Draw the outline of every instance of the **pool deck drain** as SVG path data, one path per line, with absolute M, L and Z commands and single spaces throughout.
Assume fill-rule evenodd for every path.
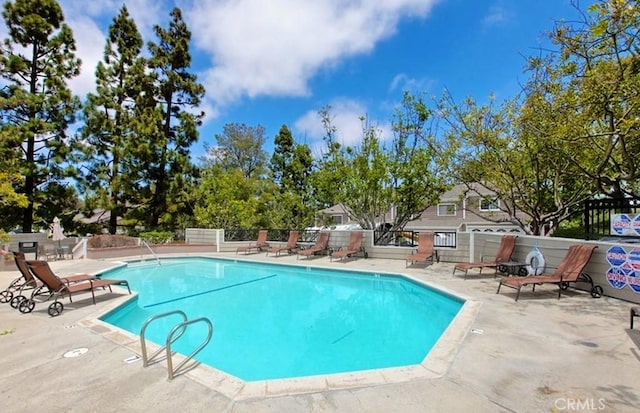
M 92 306 L 90 296 L 79 294 L 59 317 L 50 318 L 44 305 L 37 305 L 32 314 L 21 314 L 7 305 L 0 306 L 0 340 L 0 386 L 3 397 L 3 412 L 22 412 L 46 407 L 51 411 L 79 411 L 124 412 L 218 411 L 236 413 L 299 412 L 419 412 L 429 411 L 520 412 L 554 411 L 572 401 L 593 402 L 605 412 L 634 412 L 640 401 L 640 384 L 637 379 L 640 362 L 640 330 L 628 330 L 628 315 L 631 304 L 605 297 L 595 300 L 586 293 L 570 290 L 558 301 L 556 289 L 543 286 L 514 302 L 512 293 L 495 295 L 497 281 L 493 276 L 464 279 L 451 276 L 452 264 L 440 263 L 424 268 L 404 268 L 404 262 L 378 259 L 360 259 L 342 263 L 330 263 L 326 257 L 305 261 L 304 265 L 378 272 L 402 273 L 469 299 L 471 316 L 461 312 L 440 347 L 440 341 L 421 365 L 393 369 L 248 383 L 201 366 L 169 382 L 165 363 L 160 362 L 144 369 L 140 363 L 125 363 L 125 359 L 141 353 L 138 338 L 96 322 L 99 315 L 130 298 L 124 292 L 117 299 L 107 293 L 97 296 L 98 305 Z M 100 271 L 116 266 L 116 262 L 88 260 L 51 262 L 53 269 L 62 274 Z M 277 263 L 296 263 L 296 256 L 266 257 L 256 254 L 244 258 Z M 80 357 L 62 358 L 64 352 L 82 347 L 90 350 Z M 0 287 L 8 285 L 18 272 L 1 272 Z M 470 334 L 472 329 L 482 330 L 485 334 Z M 230 253 L 211 256 L 234 257 Z M 446 345 L 449 336 L 455 345 Z

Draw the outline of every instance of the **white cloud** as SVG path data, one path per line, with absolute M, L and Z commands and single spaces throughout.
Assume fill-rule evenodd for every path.
M 73 31 L 77 49 L 76 55 L 82 60 L 81 74 L 68 84 L 74 93 L 84 99 L 87 93 L 95 90 L 95 71 L 98 63 L 104 56 L 104 49 L 108 28 L 112 23 L 114 18 L 118 15 L 123 4 L 121 0 L 99 0 L 87 2 L 86 0 L 63 0 L 59 2 L 63 10 L 66 21 Z M 127 2 L 126 6 L 129 13 L 134 20 L 143 38 L 148 39 L 153 35 L 152 26 L 168 19 L 170 8 L 161 6 L 169 3 L 150 0 L 133 0 Z M 103 27 L 98 26 L 101 22 Z
M 483 26 L 488 27 L 500 25 L 508 21 L 512 18 L 512 14 L 506 7 L 496 4 L 491 6 L 487 14 L 483 20 Z
M 361 103 L 354 100 L 346 99 L 336 99 L 330 105 L 330 111 L 331 123 L 336 129 L 336 137 L 337 141 L 346 146 L 357 146 L 361 141 L 363 137 L 363 122 L 362 117 L 368 117 L 367 108 Z M 317 111 L 309 111 L 294 122 L 294 127 L 297 132 L 297 136 L 305 136 L 314 156 L 318 157 L 326 150 L 323 138 L 326 134 L 322 124 L 321 118 Z M 378 122 L 374 119 L 369 118 L 369 124 L 379 130 L 379 136 L 382 141 L 392 138 L 391 126 L 387 123 L 382 123 Z
M 197 47 L 211 55 L 212 66 L 203 77 L 209 99 L 222 106 L 236 101 L 246 96 L 253 97 L 262 95 L 281 96 L 304 96 L 310 94 L 308 82 L 318 72 L 337 64 L 345 58 L 370 52 L 379 41 L 393 34 L 400 20 L 405 17 L 425 16 L 436 0 L 337 0 L 327 1 L 307 0 L 221 0 L 216 2 L 193 2 L 193 8 L 185 12 Z
M 392 81 L 389 87 L 389 91 L 408 91 L 423 92 L 429 90 L 433 86 L 435 82 L 433 80 L 425 78 L 419 79 L 413 78 L 404 73 L 402 73 L 395 76 Z
M 105 44 L 105 36 L 97 26 L 93 20 L 83 17 L 69 19 L 67 22 L 73 31 L 76 42 L 76 55 L 81 58 L 82 62 L 80 75 L 70 81 L 69 86 L 73 93 L 84 98 L 87 93 L 95 91 L 95 72 L 97 64 L 102 58 Z M 101 47 L 96 46 L 101 44 Z

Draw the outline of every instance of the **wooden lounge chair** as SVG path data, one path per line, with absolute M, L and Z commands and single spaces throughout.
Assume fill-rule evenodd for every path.
M 35 278 L 29 269 L 26 262 L 24 253 L 20 252 L 13 252 L 16 266 L 20 272 L 21 276 L 12 281 L 12 282 L 8 288 L 0 293 L 0 302 L 9 302 L 12 307 L 18 309 L 20 301 L 27 298 L 23 294 L 23 292 L 43 286 L 42 282 Z M 64 280 L 70 283 L 89 280 L 95 278 L 95 276 L 88 274 L 78 274 L 64 277 Z
M 497 274 L 498 265 L 502 262 L 507 262 L 511 260 L 511 256 L 515 247 L 517 235 L 503 235 L 496 255 L 495 259 L 491 261 L 483 261 L 482 257 L 480 262 L 459 263 L 454 266 L 453 274 L 455 275 L 456 271 L 464 271 L 464 277 L 466 280 L 469 269 L 478 268 L 479 270 L 479 275 L 481 275 L 484 268 L 494 268 L 494 278 Z
M 567 289 L 570 283 L 583 282 L 587 282 L 591 284 L 590 292 L 593 298 L 597 298 L 601 296 L 603 291 L 602 287 L 594 285 L 592 278 L 587 274 L 583 272 L 597 246 L 595 245 L 572 245 L 558 267 L 552 275 L 546 275 L 519 277 L 508 277 L 501 280 L 496 293 L 499 293 L 502 286 L 506 286 L 517 290 L 515 301 L 517 301 L 522 287 L 528 285 L 532 285 L 535 293 L 535 286 L 543 284 L 557 284 L 559 288 L 558 295 L 559 299 L 562 291 Z
M 298 260 L 302 256 L 309 257 L 316 254 L 324 252 L 329 252 L 328 244 L 329 240 L 329 232 L 320 232 L 314 245 L 308 248 L 304 249 L 298 251 L 297 258 Z
M 87 291 L 91 292 L 93 304 L 95 304 L 95 288 L 106 287 L 112 292 L 111 286 L 114 285 L 126 286 L 130 295 L 131 291 L 127 280 L 101 279 L 94 278 L 84 281 L 72 283 L 68 279 L 62 279 L 55 275 L 46 261 L 26 261 L 27 266 L 34 276 L 41 281 L 43 285 L 35 289 L 29 298 L 21 301 L 18 308 L 21 313 L 28 313 L 34 310 L 36 298 L 40 298 L 45 301 L 54 296 L 54 302 L 49 306 L 48 311 L 49 315 L 56 316 L 63 312 L 64 307 L 62 303 L 58 301 L 58 297 L 68 294 L 70 302 L 72 302 L 72 294 L 78 292 Z M 48 288 L 48 294 L 41 292 L 43 288 Z
M 290 253 L 297 248 L 298 236 L 298 231 L 292 230 L 289 234 L 288 240 L 286 244 L 271 247 L 267 250 L 266 255 L 268 256 L 269 253 L 275 253 L 277 257 L 282 251 L 286 251 Z
M 430 261 L 433 265 L 434 261 L 434 257 L 437 261 L 437 251 L 434 250 L 434 232 L 423 232 L 419 234 L 418 247 L 416 252 L 406 257 L 406 267 L 413 264 L 417 262 L 426 262 Z
M 249 245 L 243 246 L 237 248 L 236 253 L 237 254 L 242 251 L 246 254 L 254 250 L 257 252 L 261 251 L 264 248 L 268 247 L 267 240 L 267 230 L 260 230 L 257 239 L 255 243 L 250 243 Z
M 355 232 L 351 232 L 350 236 L 350 240 L 348 246 L 344 247 L 340 247 L 337 251 L 332 252 L 330 258 L 330 262 L 334 258 L 338 258 L 341 260 L 347 257 L 350 257 L 355 254 L 362 252 L 365 258 L 369 257 L 362 245 L 363 237 L 363 232 L 359 231 Z

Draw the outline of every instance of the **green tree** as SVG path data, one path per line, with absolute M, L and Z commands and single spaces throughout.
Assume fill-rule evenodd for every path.
M 3 115 L 2 132 L 3 146 L 20 151 L 20 170 L 25 180 L 15 191 L 25 195 L 28 204 L 22 210 L 22 226 L 25 233 L 32 230 L 35 206 L 47 198 L 43 190 L 48 182 L 55 181 L 70 175 L 74 172 L 74 168 L 65 167 L 65 161 L 69 153 L 66 132 L 80 106 L 79 100 L 69 90 L 66 82 L 79 74 L 80 62 L 75 55 L 75 41 L 71 29 L 65 24 L 62 9 L 55 0 L 17 0 L 4 3 L 3 17 L 8 30 L 8 36 L 2 44 L 0 51 L 0 75 L 5 85 L 0 92 L 0 111 Z
M 110 211 L 109 232 L 115 235 L 117 226 L 117 219 L 125 215 L 128 204 L 137 204 L 136 172 L 129 170 L 133 164 L 131 158 L 136 155 L 134 134 L 135 128 L 133 120 L 136 97 L 141 94 L 144 83 L 145 64 L 140 54 L 144 42 L 134 21 L 130 16 L 126 6 L 122 6 L 119 14 L 110 25 L 103 60 L 99 62 L 96 70 L 97 92 L 88 95 L 84 110 L 85 124 L 81 132 L 83 143 L 83 152 L 86 168 L 82 181 L 85 187 L 85 192 L 90 191 L 100 201 L 98 206 Z
M 254 178 L 264 175 L 266 171 L 266 166 L 267 154 L 263 148 L 266 141 L 264 127 L 259 125 L 254 127 L 245 124 L 232 123 L 224 125 L 222 134 L 216 134 L 215 138 L 217 142 L 217 147 L 208 147 L 207 151 L 210 162 L 218 164 L 225 170 L 239 169 L 245 177 Z
M 290 131 L 287 126 L 283 125 L 276 136 L 274 142 L 274 151 L 271 158 L 270 167 L 273 180 L 278 186 L 278 194 L 274 200 L 273 216 L 279 216 L 278 220 L 283 228 L 302 228 L 313 225 L 315 208 L 311 201 L 311 191 L 309 191 L 309 178 L 312 172 L 313 162 L 309 146 L 302 144 L 296 144 Z
M 394 136 L 387 148 L 380 138 L 380 131 L 368 123 L 366 118 L 361 118 L 363 124 L 361 145 L 353 147 L 342 147 L 336 139 L 337 131 L 330 120 L 330 108 L 324 108 L 320 113 L 325 128 L 327 149 L 320 162 L 319 169 L 313 179 L 321 199 L 343 204 L 349 211 L 354 219 L 365 229 L 382 229 L 380 237 L 388 237 L 391 231 L 402 229 L 406 223 L 436 201 L 443 188 L 442 162 L 447 152 L 436 150 L 438 142 L 428 131 L 427 122 L 431 115 L 421 97 L 405 94 L 402 104 L 397 109 L 393 124 Z
M 181 10 L 175 7 L 170 13 L 171 19 L 168 30 L 158 26 L 154 28 L 159 41 L 149 44 L 150 57 L 148 65 L 156 77 L 156 89 L 154 94 L 157 104 L 154 111 L 149 108 L 148 113 L 150 120 L 156 120 L 159 111 L 162 115 L 160 125 L 145 130 L 145 135 L 152 139 L 148 142 L 147 173 L 149 188 L 151 195 L 147 223 L 156 228 L 162 217 L 166 223 L 172 223 L 175 216 L 168 209 L 176 195 L 175 190 L 180 188 L 170 184 L 175 177 L 193 174 L 195 170 L 189 159 L 190 146 L 198 139 L 198 128 L 205 113 L 193 114 L 192 109 L 198 107 L 205 92 L 203 85 L 197 82 L 197 76 L 189 71 L 191 64 L 191 55 L 189 49 L 191 33 L 183 20 Z
M 551 235 L 561 223 L 579 211 L 591 188 L 590 181 L 582 179 L 580 173 L 571 160 L 563 156 L 559 143 L 557 125 L 568 115 L 554 94 L 548 92 L 550 83 L 534 74 L 525 89 L 525 101 L 520 105 L 513 99 L 496 108 L 493 101 L 486 105 L 479 105 L 470 97 L 460 105 L 456 104 L 450 94 L 446 94 L 440 102 L 440 112 L 450 127 L 446 132 L 456 145 L 457 153 L 452 164 L 451 175 L 464 184 L 470 192 L 477 191 L 479 185 L 489 190 L 499 201 L 499 209 L 505 214 L 483 215 L 485 219 L 496 222 L 507 221 L 517 225 L 525 232 L 536 235 Z M 475 213 L 471 208 L 467 213 Z
M 548 59 L 547 69 L 562 76 L 562 87 L 554 91 L 568 108 L 567 113 L 571 115 L 558 125 L 563 132 L 566 151 L 564 155 L 572 159 L 586 177 L 595 182 L 601 193 L 617 197 L 628 195 L 640 196 L 640 161 L 637 155 L 640 151 L 640 44 L 638 36 L 640 25 L 640 9 L 636 0 L 600 0 L 589 6 L 588 13 L 581 13 L 582 21 L 558 24 L 551 36 L 560 49 L 557 58 Z
M 219 164 L 206 169 L 197 188 L 198 200 L 194 208 L 194 214 L 197 224 L 210 228 L 247 228 L 264 227 L 262 219 L 261 203 L 256 195 L 259 191 L 259 182 L 255 179 L 245 176 L 239 168 L 226 170 Z

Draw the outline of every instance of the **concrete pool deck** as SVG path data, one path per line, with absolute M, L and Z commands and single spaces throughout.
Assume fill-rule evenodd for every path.
M 503 412 L 578 411 L 632 412 L 640 402 L 640 330 L 629 330 L 629 303 L 609 298 L 592 299 L 589 294 L 569 289 L 559 301 L 554 286 L 541 286 L 532 295 L 529 288 L 514 303 L 515 290 L 506 289 L 496 296 L 497 280 L 492 275 L 470 276 L 467 280 L 451 275 L 453 264 L 441 263 L 432 266 L 404 269 L 404 261 L 361 259 L 332 263 L 325 257 L 297 261 L 295 256 L 266 257 L 262 255 L 214 254 L 221 257 L 404 274 L 467 298 L 476 307 L 459 336 L 460 346 L 446 347 L 438 370 L 424 375 L 408 375 L 397 380 L 375 379 L 349 384 L 346 379 L 333 386 L 335 378 L 317 378 L 326 389 L 307 392 L 295 386 L 288 390 L 284 382 L 252 387 L 237 383 L 238 393 L 220 388 L 202 365 L 168 382 L 165 363 L 157 363 L 145 369 L 139 361 L 130 363 L 124 361 L 137 354 L 130 338 L 107 332 L 94 318 L 129 297 L 125 294 L 96 293 L 97 306 L 91 305 L 90 294 L 79 294 L 71 305 L 64 299 L 65 311 L 57 318 L 48 317 L 45 303 L 37 304 L 33 314 L 22 314 L 5 304 L 0 306 L 0 389 L 2 412 L 20 412 L 44 408 L 48 411 L 107 412 L 173 412 L 177 410 L 211 412 L 404 412 L 444 411 Z M 114 265 L 114 261 L 77 260 L 51 262 L 52 268 L 61 274 L 80 272 L 98 272 Z M 1 272 L 0 289 L 5 289 L 18 272 Z M 76 348 L 88 348 L 87 353 L 65 359 L 64 354 Z

